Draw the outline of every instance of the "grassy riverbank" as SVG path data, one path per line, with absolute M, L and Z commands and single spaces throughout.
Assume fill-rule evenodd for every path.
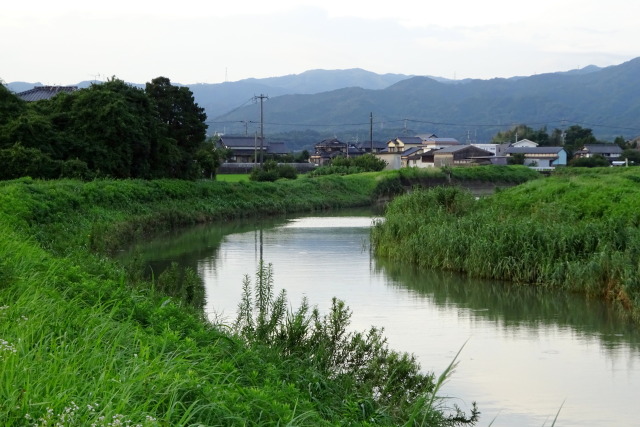
M 320 317 L 308 307 L 287 315 L 273 309 L 285 306 L 282 299 L 257 298 L 256 303 L 270 301 L 269 307 L 256 306 L 255 330 L 247 326 L 247 303 L 242 333 L 233 333 L 228 326 L 208 324 L 199 309 L 163 292 L 172 287 L 159 278 L 150 284 L 133 271 L 128 271 L 105 255 L 134 238 L 167 228 L 214 220 L 370 204 L 376 181 L 374 176 L 362 175 L 276 183 L 152 181 L 56 181 L 42 182 L 25 179 L 0 183 L 0 402 L 0 422 L 6 426 L 37 425 L 162 426 L 185 425 L 391 425 L 403 424 L 458 425 L 456 419 L 445 421 L 443 401 L 437 399 L 438 381 L 432 375 L 419 373 L 412 357 L 389 351 L 378 330 L 359 335 L 345 332 L 349 317 L 348 309 L 336 301 L 328 318 Z
M 386 212 L 385 221 L 374 228 L 373 239 L 377 254 L 393 260 L 409 261 L 423 268 L 457 270 L 478 277 L 491 278 L 558 288 L 604 298 L 615 303 L 640 320 L 640 174 L 640 168 L 621 169 L 606 168 L 583 170 L 566 170 L 546 179 L 534 180 L 477 201 L 467 192 L 453 188 L 440 188 L 429 191 L 417 191 L 394 200 Z

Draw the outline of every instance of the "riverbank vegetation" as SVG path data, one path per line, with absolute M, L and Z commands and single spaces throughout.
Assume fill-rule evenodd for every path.
M 171 269 L 150 282 L 106 256 L 131 240 L 162 229 L 221 219 L 370 204 L 376 182 L 369 174 L 267 183 L 240 182 L 136 181 L 38 181 L 27 178 L 0 183 L 0 404 L 0 419 L 4 425 L 145 425 L 397 425 L 401 423 L 447 425 L 474 424 L 476 411 L 465 418 L 436 395 L 443 378 L 421 373 L 412 357 L 388 351 L 380 333 L 353 335 L 344 332 L 349 319 L 348 307 L 336 300 L 330 316 L 322 319 L 307 305 L 281 316 L 273 329 L 264 329 L 258 308 L 256 323 L 245 323 L 237 335 L 223 325 L 209 324 L 196 304 L 189 304 L 189 294 L 197 294 L 197 276 L 186 273 L 187 289 L 171 286 L 179 274 Z M 312 347 L 324 350 L 317 359 L 299 353 Z M 261 340 L 274 334 L 284 341 Z
M 384 221 L 376 225 L 372 232 L 376 254 L 391 260 L 408 261 L 426 269 L 439 269 L 460 271 L 476 277 L 489 278 L 563 289 L 569 292 L 580 292 L 612 301 L 636 318 L 640 318 L 640 173 L 636 169 L 599 168 L 583 170 L 567 168 L 548 178 L 533 180 L 522 185 L 501 191 L 492 196 L 477 200 L 464 190 L 451 187 L 441 187 L 426 191 L 415 191 L 408 195 L 396 198 L 388 207 Z

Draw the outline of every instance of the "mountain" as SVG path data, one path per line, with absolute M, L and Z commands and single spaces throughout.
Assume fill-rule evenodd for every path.
M 265 135 L 310 129 L 327 136 L 341 135 L 345 138 L 369 139 L 369 114 L 374 113 L 374 135 L 382 139 L 405 132 L 410 133 L 435 133 L 442 136 L 486 142 L 499 131 L 521 123 L 537 129 L 546 126 L 549 131 L 575 124 L 592 129 L 598 138 L 606 139 L 621 135 L 631 138 L 640 134 L 640 57 L 620 65 L 604 68 L 592 67 L 560 73 L 550 73 L 510 79 L 471 80 L 459 84 L 452 84 L 427 77 L 408 77 L 386 88 L 374 89 L 350 87 L 314 94 L 291 94 L 271 97 L 264 105 Z M 211 132 L 225 125 L 228 133 L 241 131 L 233 123 L 242 120 L 260 122 L 259 109 L 254 105 L 249 105 L 212 119 Z
M 411 76 L 399 74 L 378 74 L 360 69 L 349 69 L 347 70 L 312 70 L 301 73 L 284 76 L 259 79 L 246 79 L 234 82 L 227 82 L 219 84 L 194 84 L 188 85 L 199 105 L 204 108 L 209 118 L 216 117 L 252 101 L 253 96 L 262 94 L 273 97 L 289 94 L 314 94 L 349 87 L 360 87 L 368 89 L 382 89 Z

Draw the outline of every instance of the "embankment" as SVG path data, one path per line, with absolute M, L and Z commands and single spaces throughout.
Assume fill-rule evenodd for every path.
M 571 292 L 578 292 L 606 299 L 616 304 L 638 319 L 640 313 L 640 168 L 621 169 L 604 168 L 588 170 L 566 170 L 548 178 L 532 181 L 476 201 L 469 193 L 452 188 L 439 188 L 429 191 L 417 191 L 394 200 L 388 207 L 384 221 L 373 229 L 373 240 L 377 254 L 390 259 L 408 260 L 423 268 L 456 270 L 474 276 L 559 288 Z

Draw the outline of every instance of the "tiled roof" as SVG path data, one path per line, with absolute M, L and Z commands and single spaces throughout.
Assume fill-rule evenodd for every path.
M 286 145 L 286 143 L 282 142 L 270 142 L 267 149 L 267 153 L 272 154 L 288 154 L 292 152 L 290 151 Z
M 563 147 L 553 146 L 539 146 L 537 147 L 511 147 L 507 148 L 506 152 L 510 154 L 556 154 L 563 150 Z
M 18 97 L 25 101 L 30 102 L 49 99 L 56 95 L 60 93 L 69 93 L 77 90 L 79 88 L 76 86 L 37 86 L 32 89 L 18 93 L 17 94 Z
M 622 153 L 623 150 L 616 144 L 599 144 L 595 145 L 584 145 L 584 151 L 594 154 L 610 154 L 614 153 L 617 154 Z
M 395 139 L 405 144 L 422 144 L 422 138 L 418 137 L 399 137 Z
M 227 147 L 248 147 L 257 145 L 257 147 L 260 147 L 261 138 L 257 136 L 257 140 L 254 136 L 221 136 L 220 141 Z

